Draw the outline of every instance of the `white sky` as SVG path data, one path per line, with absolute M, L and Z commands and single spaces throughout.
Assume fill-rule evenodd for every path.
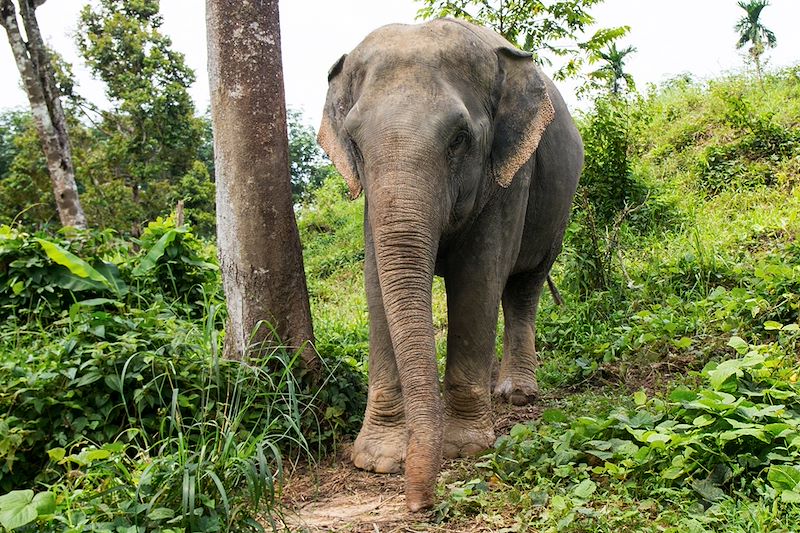
M 607 0 L 592 10 L 599 26 L 631 25 L 631 32 L 620 44 L 636 46 L 637 52 L 628 57 L 627 69 L 642 90 L 647 83 L 660 81 L 687 71 L 699 78 L 708 78 L 743 67 L 742 51 L 735 50 L 736 35 L 733 26 L 743 12 L 733 0 Z M 413 23 L 420 4 L 412 0 L 280 0 L 285 85 L 288 105 L 302 109 L 311 124 L 317 127 L 327 88 L 326 76 L 328 69 L 340 55 L 351 50 L 372 29 L 391 22 Z M 199 111 L 205 110 L 209 101 L 206 70 L 205 0 L 162 0 L 163 30 L 172 37 L 174 47 L 185 54 L 188 64 L 197 73 L 197 81 L 190 91 Z M 72 36 L 76 29 L 79 9 L 87 2 L 83 0 L 50 0 L 37 10 L 39 23 L 46 41 L 73 64 L 81 94 L 98 103 L 104 101 L 102 84 L 92 80 L 88 71 L 81 63 Z M 776 33 L 779 47 L 767 53 L 769 65 L 775 67 L 792 65 L 800 62 L 800 0 L 774 0 L 762 15 L 762 22 Z M 20 86 L 19 76 L 4 32 L 0 31 L 0 79 L 4 80 L 0 92 L 0 109 L 27 105 L 27 99 Z M 573 94 L 575 88 L 569 83 L 560 83 L 561 90 L 572 107 L 579 105 Z

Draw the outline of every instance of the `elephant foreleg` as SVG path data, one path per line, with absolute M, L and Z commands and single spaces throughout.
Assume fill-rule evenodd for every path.
M 405 458 L 407 438 L 401 385 L 382 299 L 378 278 L 373 244 L 369 225 L 365 223 L 365 281 L 369 315 L 369 349 L 368 400 L 363 424 L 353 448 L 352 459 L 356 467 L 366 470 L 384 473 L 400 472 Z
M 535 325 L 537 308 L 545 280 L 548 276 L 535 273 L 522 273 L 510 277 L 504 290 L 502 300 L 504 315 L 504 353 L 494 390 L 494 394 L 516 405 L 523 405 L 531 402 L 538 396 L 538 385 L 536 381 L 536 370 L 538 366 L 538 359 L 535 348 Z
M 500 295 L 498 289 L 480 284 L 479 280 L 459 279 L 465 276 L 457 276 L 447 279 L 448 317 L 448 351 L 444 385 L 445 419 L 443 455 L 449 458 L 470 455 L 490 447 L 494 441 L 490 386 L 492 361 L 495 357 L 495 337 Z

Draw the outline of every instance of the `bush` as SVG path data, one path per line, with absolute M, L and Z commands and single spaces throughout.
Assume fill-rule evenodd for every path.
M 220 333 L 225 317 L 213 247 L 194 236 L 189 226 L 176 227 L 170 217 L 152 222 L 137 241 L 122 240 L 110 231 L 64 231 L 54 236 L 0 226 L 0 395 L 0 490 L 10 494 L 0 497 L 0 513 L 26 510 L 24 516 L 54 531 L 131 528 L 209 531 L 260 529 L 253 520 L 254 513 L 274 505 L 284 456 L 301 454 L 312 459 L 358 427 L 365 403 L 364 376 L 359 365 L 332 352 L 324 357 L 330 371 L 321 389 L 300 379 L 298 355 L 277 348 L 243 363 L 219 359 Z M 49 487 L 46 492 L 32 493 L 33 485 Z
M 594 290 L 610 288 L 613 282 L 612 264 L 619 242 L 619 233 L 621 225 L 635 204 L 644 201 L 646 187 L 633 174 L 632 140 L 633 126 L 629 104 L 623 99 L 613 96 L 596 98 L 594 110 L 580 119 L 579 126 L 584 143 L 585 165 L 577 192 L 572 227 L 567 233 L 568 278 L 572 292 L 585 295 Z
M 644 199 L 645 187 L 633 174 L 632 169 L 633 123 L 631 105 L 625 100 L 613 96 L 596 98 L 594 109 L 579 120 L 579 127 L 583 139 L 585 154 L 585 165 L 581 178 L 580 187 L 592 208 L 594 215 L 600 225 L 610 225 L 623 208 Z M 579 212 L 584 206 L 579 202 L 577 206 Z

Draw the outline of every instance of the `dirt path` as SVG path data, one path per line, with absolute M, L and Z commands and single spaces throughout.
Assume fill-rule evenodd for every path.
M 467 524 L 458 525 L 448 524 L 436 525 L 434 513 L 427 515 L 412 514 L 406 511 L 402 475 L 384 475 L 369 473 L 356 469 L 349 460 L 350 444 L 343 445 L 338 455 L 311 469 L 300 470 L 287 480 L 283 491 L 284 521 L 289 532 L 323 532 L 338 531 L 380 533 L 453 531 L 475 532 L 488 530 Z M 537 418 L 543 409 L 543 405 L 516 407 L 503 404 L 495 407 L 495 430 L 497 435 L 506 434 L 514 424 Z M 442 475 L 447 476 L 448 472 L 470 468 L 475 459 L 464 459 L 445 463 Z

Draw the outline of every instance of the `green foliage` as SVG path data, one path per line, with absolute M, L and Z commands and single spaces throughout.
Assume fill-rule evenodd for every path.
M 181 305 L 186 313 L 202 312 L 205 292 L 215 292 L 219 284 L 213 249 L 195 238 L 187 226 L 175 228 L 173 219 L 159 219 L 148 226 L 139 240 L 134 243 L 118 240 L 111 231 L 99 232 L 69 230 L 61 231 L 59 239 L 35 237 L 7 226 L 0 227 L 0 316 L 22 320 L 36 319 L 46 321 L 60 319 L 69 307 L 77 302 L 99 298 L 131 298 L 144 294 L 155 294 Z M 128 286 L 133 286 L 137 289 L 130 295 Z M 138 253 L 133 251 L 134 246 L 140 247 Z
M 490 27 L 520 48 L 533 53 L 536 61 L 541 64 L 552 65 L 555 59 L 559 59 L 559 68 L 554 75 L 557 80 L 577 76 L 588 58 L 592 58 L 615 40 L 627 34 L 629 27 L 599 28 L 590 33 L 595 21 L 588 10 L 604 0 L 577 0 L 546 2 L 540 0 L 504 1 L 446 0 L 417 0 L 425 4 L 418 12 L 418 18 L 427 19 L 450 16 L 463 19 Z
M 675 175 L 703 193 L 714 195 L 724 191 L 742 191 L 767 186 L 785 186 L 794 183 L 800 167 L 797 156 L 800 125 L 797 121 L 800 111 L 800 85 L 792 68 L 767 75 L 763 87 L 740 76 L 700 84 L 689 80 L 676 80 L 652 91 L 642 103 L 638 129 L 642 136 L 640 149 L 644 164 L 657 167 L 664 177 Z
M 140 530 L 191 531 L 259 530 L 253 518 L 257 510 L 270 509 L 277 497 L 286 455 L 312 458 L 358 427 L 365 402 L 364 375 L 352 359 L 346 360 L 335 354 L 323 354 L 330 371 L 321 388 L 312 388 L 298 377 L 298 355 L 279 349 L 259 354 L 245 363 L 219 359 L 220 333 L 225 319 L 213 246 L 197 238 L 188 226 L 176 227 L 173 219 L 159 219 L 149 225 L 137 241 L 122 240 L 110 231 L 63 231 L 57 236 L 30 234 L 5 226 L 0 228 L 0 447 L 0 491 L 11 495 L 0 499 L 0 523 L 8 518 L 49 531 L 120 530 L 137 526 Z M 31 496 L 26 490 L 46 485 L 55 510 L 44 512 L 36 506 L 44 496 Z
M 94 74 L 105 83 L 107 96 L 115 106 L 114 114 L 105 114 L 111 121 L 105 128 L 112 132 L 107 141 L 112 166 L 134 186 L 141 187 L 150 181 L 180 176 L 190 168 L 200 143 L 201 127 L 194 115 L 194 107 L 187 91 L 194 79 L 194 74 L 185 64 L 183 55 L 171 50 L 171 40 L 160 32 L 159 1 L 147 0 L 132 3 L 115 0 L 103 0 L 97 9 L 87 5 L 81 12 L 77 46 Z
M 737 43 L 737 48 L 740 48 L 750 42 L 753 46 L 767 46 L 773 49 L 777 43 L 776 37 L 773 32 L 761 24 L 760 19 L 761 14 L 764 8 L 770 5 L 768 0 L 741 0 L 737 3 L 747 13 L 737 23 L 735 29 L 741 34 Z
M 724 189 L 740 190 L 753 187 L 776 185 L 774 166 L 792 158 L 796 154 L 800 154 L 800 128 L 788 128 L 774 121 L 774 113 L 767 111 L 760 111 L 743 96 L 741 88 L 724 86 L 716 90 L 725 106 L 724 123 L 738 134 L 723 144 L 709 145 L 702 154 L 698 162 L 700 168 L 699 185 L 710 194 L 715 194 Z
M 335 171 L 332 165 L 317 144 L 315 130 L 304 122 L 302 112 L 292 109 L 287 109 L 287 118 L 290 166 L 292 186 L 292 196 L 295 204 L 312 200 L 314 191 L 319 188 L 328 177 L 334 175 Z
M 783 331 L 776 341 L 763 345 L 749 345 L 739 337 L 732 337 L 729 343 L 739 356 L 721 363 L 711 363 L 698 374 L 701 382 L 697 388 L 676 387 L 666 399 L 650 398 L 643 390 L 633 394 L 633 405 L 618 406 L 607 413 L 576 416 L 555 408 L 544 412 L 540 423 L 514 426 L 508 436 L 499 437 L 494 449 L 479 465 L 485 473 L 472 484 L 485 480 L 515 488 L 519 499 L 513 503 L 531 520 L 529 527 L 590 528 L 594 520 L 605 522 L 619 519 L 612 510 L 598 513 L 593 501 L 610 497 L 609 493 L 622 492 L 635 499 L 657 493 L 689 499 L 693 496 L 708 505 L 743 497 L 778 504 L 798 504 L 797 491 L 800 475 L 800 390 L 797 384 L 798 363 L 793 356 L 797 346 L 797 323 L 785 327 L 776 323 L 770 326 Z M 466 511 L 463 493 L 453 492 L 448 501 Z M 474 495 L 472 505 L 480 507 L 482 495 Z M 536 505 L 545 507 L 545 512 L 536 512 Z M 524 490 L 534 485 L 535 491 Z
M 5 177 L 8 173 L 17 151 L 14 142 L 14 138 L 23 128 L 27 115 L 25 112 L 12 110 L 0 113 L 0 176 Z
M 213 212 L 213 185 L 208 166 L 208 122 L 194 116 L 195 110 L 187 89 L 194 80 L 194 74 L 185 63 L 183 55 L 173 50 L 171 40 L 159 31 L 162 23 L 158 1 L 123 2 L 118 0 L 104 0 L 98 5 L 88 5 L 82 10 L 76 39 L 80 52 L 95 76 L 105 84 L 106 94 L 112 105 L 112 110 L 100 111 L 73 92 L 71 98 L 75 112 L 90 120 L 96 126 L 85 133 L 92 139 L 85 146 L 85 152 L 76 154 L 76 169 L 80 183 L 88 189 L 86 202 L 91 224 L 101 222 L 104 226 L 136 233 L 135 227 L 155 218 L 173 207 L 177 200 L 185 200 L 199 213 L 190 215 L 198 224 L 197 231 L 210 232 L 213 214 L 204 220 L 199 211 Z
M 618 243 L 618 231 L 633 204 L 643 200 L 645 187 L 634 175 L 631 153 L 634 133 L 631 112 L 626 101 L 612 95 L 608 97 L 597 97 L 593 111 L 580 118 L 579 125 L 584 144 L 585 164 L 578 190 L 573 225 L 568 234 L 570 280 L 577 292 L 586 294 L 593 290 L 610 288 L 612 281 L 612 264 Z
M 304 247 L 304 262 L 318 348 L 320 352 L 337 354 L 356 365 L 364 367 L 367 350 L 368 324 L 363 279 L 364 242 L 363 237 L 363 200 L 350 201 L 345 181 L 338 175 L 327 179 L 321 188 L 314 193 L 314 201 L 304 206 L 298 217 L 298 226 Z
M 0 135 L 2 139 L 2 154 L 0 160 L 0 221 L 10 223 L 14 220 L 27 225 L 45 226 L 49 223 L 58 223 L 51 183 L 41 143 L 30 113 L 18 111 L 11 111 L 4 114 L 0 124 Z
M 138 241 L 141 250 L 147 251 L 130 272 L 132 279 L 137 281 L 139 291 L 153 291 L 163 294 L 171 300 L 183 301 L 198 310 L 202 310 L 205 293 L 211 288 L 214 292 L 219 283 L 213 248 L 193 236 L 189 226 L 176 227 L 173 218 L 165 219 L 159 218 L 150 223 Z
M 50 519 L 55 509 L 55 496 L 50 492 L 42 492 L 34 494 L 33 490 L 22 490 L 11 492 L 0 497 L 0 523 L 4 528 L 11 530 L 19 528 L 39 519 Z
M 641 199 L 643 187 L 633 174 L 631 156 L 634 132 L 633 118 L 627 102 L 613 97 L 595 99 L 593 110 L 579 119 L 579 127 L 584 144 L 585 162 L 580 184 L 591 205 L 598 223 L 608 226 L 626 205 Z

